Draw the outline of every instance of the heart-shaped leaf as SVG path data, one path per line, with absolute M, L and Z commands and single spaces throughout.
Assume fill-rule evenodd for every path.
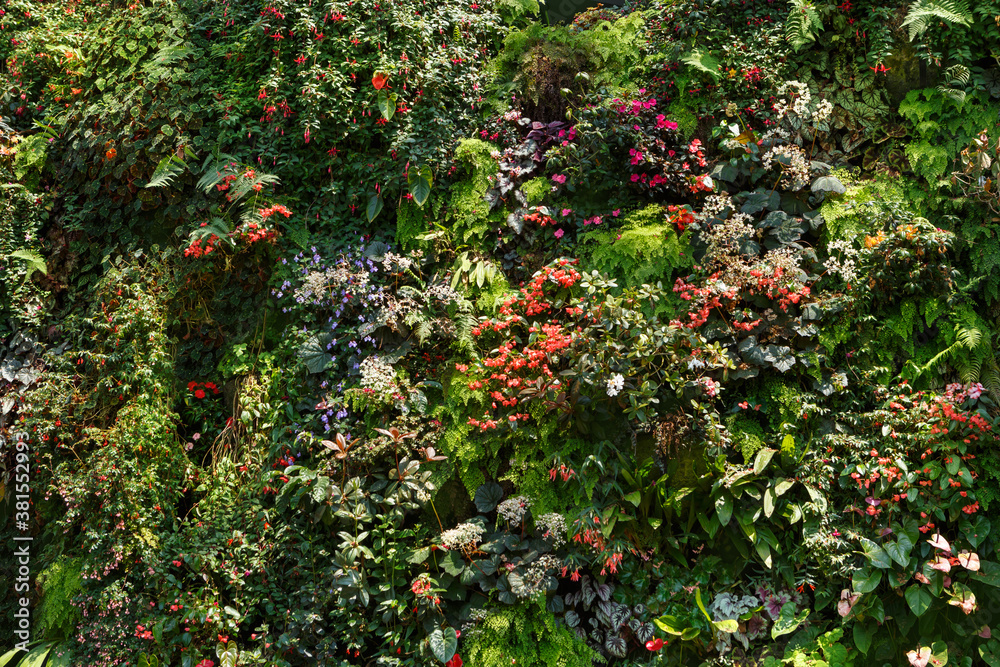
M 429 638 L 429 642 L 431 650 L 435 657 L 443 663 L 446 663 L 454 657 L 457 649 L 457 634 L 454 628 L 437 628 L 431 634 Z

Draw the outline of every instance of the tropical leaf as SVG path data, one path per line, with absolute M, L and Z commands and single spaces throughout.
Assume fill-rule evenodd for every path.
M 951 24 L 970 25 L 973 17 L 968 8 L 967 0 L 917 0 L 910 8 L 901 26 L 908 27 L 909 39 L 913 40 L 924 33 L 933 22 L 940 21 Z

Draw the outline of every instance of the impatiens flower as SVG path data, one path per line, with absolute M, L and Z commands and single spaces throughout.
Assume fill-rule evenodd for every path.
M 665 643 L 663 639 L 657 638 L 646 642 L 645 647 L 650 651 L 658 651 L 662 648 Z
M 561 215 L 564 217 L 568 216 L 572 211 L 571 209 L 565 208 L 561 210 Z
M 558 239 L 562 238 L 564 234 L 564 230 L 560 228 L 554 232 L 554 236 Z
M 567 179 L 566 175 L 560 174 L 556 174 L 551 177 L 553 181 L 560 184 L 564 184 Z

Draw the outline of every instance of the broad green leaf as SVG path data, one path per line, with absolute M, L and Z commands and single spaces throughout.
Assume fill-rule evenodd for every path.
M 501 501 L 503 497 L 503 491 L 499 484 L 492 482 L 487 482 L 477 489 L 474 497 L 474 501 L 476 508 L 479 512 L 486 513 L 494 510 Z
M 52 642 L 48 642 L 34 647 L 29 652 L 18 664 L 17 662 L 18 667 L 43 667 L 49 654 L 55 644 Z
M 728 525 L 733 513 L 733 498 L 727 493 L 715 499 L 715 506 L 720 523 L 724 526 Z
M 904 568 L 908 566 L 910 559 L 909 555 L 912 550 L 913 545 L 909 538 L 905 533 L 900 533 L 896 541 L 888 543 L 885 548 L 886 552 L 890 558 Z
M 774 623 L 771 630 L 772 639 L 775 640 L 780 636 L 791 633 L 801 625 L 811 612 L 809 608 L 804 609 L 798 614 L 795 613 L 795 603 L 789 602 L 783 605 L 780 612 L 779 617 Z
M 637 490 L 630 493 L 625 496 L 625 499 L 636 507 L 640 504 L 641 500 L 641 492 Z
M 429 638 L 429 642 L 431 650 L 435 657 L 442 663 L 446 663 L 452 659 L 456 652 L 457 648 L 457 635 L 454 628 L 437 628 L 431 634 Z
M 765 490 L 763 498 L 763 505 L 764 513 L 767 518 L 770 518 L 774 512 L 776 497 L 773 488 L 770 487 Z
M 874 621 L 866 622 L 855 622 L 853 629 L 853 636 L 855 645 L 863 654 L 867 654 L 871 644 L 875 631 L 876 625 Z
M 735 619 L 725 619 L 727 620 L 713 621 L 713 626 L 721 631 L 729 633 L 734 633 L 739 631 L 739 622 Z
M 775 487 L 775 492 L 776 496 L 780 497 L 794 486 L 795 480 L 791 478 L 786 478 L 778 482 Z
M 20 657 L 26 653 L 25 651 L 15 648 L 0 656 L 0 667 L 14 667 L 19 661 Z
M 389 94 L 384 90 L 380 90 L 378 94 L 378 107 L 385 120 L 391 120 L 396 110 L 396 101 L 399 96 L 395 93 Z
M 891 561 L 889 556 L 883 548 L 871 540 L 862 536 L 861 541 L 866 557 L 871 564 L 880 569 L 888 569 L 891 565 Z
M 712 619 L 707 610 L 702 600 L 700 592 L 700 588 L 695 588 L 695 594 L 696 604 L 701 611 L 709 622 L 712 622 Z
M 905 598 L 911 610 L 918 617 L 923 615 L 930 607 L 933 602 L 933 597 L 928 589 L 918 584 L 912 584 L 905 592 Z
M 408 170 L 407 177 L 409 192 L 418 206 L 422 206 L 428 199 L 432 185 L 432 173 L 429 165 L 424 165 L 420 167 L 412 167 Z
M 381 196 L 377 194 L 370 197 L 366 210 L 367 218 L 368 222 L 372 222 L 382 209 L 383 207 L 383 200 Z
M 677 617 L 670 615 L 664 615 L 653 620 L 654 624 L 664 632 L 675 635 L 681 635 L 685 629 Z
M 877 569 L 873 570 L 870 568 L 864 568 L 855 572 L 852 578 L 853 590 L 859 593 L 868 593 L 874 591 L 878 586 L 882 578 L 882 571 Z
M 762 471 L 766 468 L 777 450 L 767 448 L 763 448 L 756 454 L 753 470 L 755 475 L 760 475 Z

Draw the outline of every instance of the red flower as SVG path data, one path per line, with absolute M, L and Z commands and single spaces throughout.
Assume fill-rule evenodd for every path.
M 455 654 L 449 661 L 445 663 L 445 667 L 460 667 L 464 664 L 461 658 L 458 654 Z
M 664 640 L 660 638 L 656 638 L 656 639 L 648 641 L 645 645 L 648 650 L 653 651 L 659 651 L 665 644 Z
M 205 390 L 199 389 L 195 391 L 195 394 L 196 398 L 201 399 L 205 398 L 206 395 L 204 391 Z
M 380 90 L 386 86 L 387 80 L 390 75 L 377 72 L 373 75 L 372 80 L 373 86 L 378 90 Z
M 189 391 L 190 391 L 194 390 L 197 385 L 197 383 L 193 381 L 192 381 L 188 383 L 187 387 Z

